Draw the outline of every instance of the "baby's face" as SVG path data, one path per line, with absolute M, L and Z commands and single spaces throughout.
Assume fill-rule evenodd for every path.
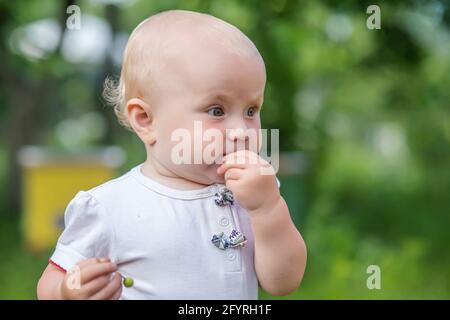
M 224 148 L 210 154 L 214 158 L 244 148 L 258 151 L 260 144 L 259 138 L 256 146 L 247 140 L 251 137 L 242 135 L 242 131 L 251 129 L 258 134 L 260 127 L 260 110 L 262 106 L 266 77 L 264 63 L 259 55 L 252 53 L 242 55 L 231 52 L 215 41 L 205 42 L 200 46 L 189 46 L 191 39 L 185 37 L 175 44 L 183 50 L 168 50 L 165 66 L 158 76 L 157 88 L 152 89 L 151 103 L 153 107 L 156 142 L 148 149 L 151 156 L 173 174 L 201 184 L 223 183 L 223 177 L 217 175 L 216 171 L 219 165 L 204 158 L 201 159 L 202 163 L 195 162 L 194 153 L 200 151 L 203 156 L 206 147 L 221 146 L 213 139 L 208 142 L 204 134 L 213 129 L 221 133 L 221 143 Z M 191 147 L 190 163 L 179 164 L 180 155 L 187 155 L 178 151 L 183 142 Z M 175 133 L 184 133 L 183 138 Z

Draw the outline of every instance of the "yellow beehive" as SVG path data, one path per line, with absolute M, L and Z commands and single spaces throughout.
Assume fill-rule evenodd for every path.
M 22 230 L 27 249 L 36 252 L 46 250 L 54 246 L 56 241 L 64 227 L 64 212 L 68 204 L 78 191 L 89 189 L 117 176 L 117 169 L 123 162 L 123 152 L 115 147 L 106 147 L 87 154 L 75 155 L 62 155 L 50 154 L 41 148 L 27 146 L 20 151 L 19 158 L 22 168 L 22 201 L 23 205 Z

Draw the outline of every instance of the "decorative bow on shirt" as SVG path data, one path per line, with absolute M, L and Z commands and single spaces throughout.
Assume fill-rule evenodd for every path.
M 247 241 L 246 237 L 240 232 L 234 229 L 233 229 L 231 233 L 228 237 L 225 236 L 223 232 L 213 235 L 212 242 L 215 246 L 222 250 L 224 250 L 228 248 L 232 248 L 241 246 L 245 245 Z
M 215 192 L 214 199 L 215 203 L 219 206 L 233 205 L 234 203 L 234 197 L 232 193 L 229 189 L 224 186 L 216 193 Z

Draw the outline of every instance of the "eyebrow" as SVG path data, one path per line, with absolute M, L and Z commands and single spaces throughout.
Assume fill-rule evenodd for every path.
M 203 104 L 209 103 L 213 100 L 217 100 L 225 102 L 229 102 L 231 100 L 228 94 L 224 94 L 222 91 L 221 93 L 217 93 L 211 94 L 206 96 L 201 100 Z M 249 105 L 255 104 L 259 106 L 261 105 L 261 107 L 264 100 L 264 94 L 258 94 L 248 100 L 252 101 Z
M 206 95 L 201 98 L 201 102 L 204 104 L 209 103 L 212 101 L 216 101 L 216 100 L 224 102 L 228 102 L 232 99 L 230 97 L 231 95 L 223 91 L 215 91 L 212 93 L 210 93 Z

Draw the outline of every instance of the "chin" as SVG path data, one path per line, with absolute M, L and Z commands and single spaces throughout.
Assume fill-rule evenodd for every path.
M 223 184 L 225 183 L 224 178 L 223 176 L 219 176 L 216 172 L 217 172 L 217 168 L 221 165 L 213 164 L 211 164 L 206 166 L 199 170 L 198 171 L 199 168 L 193 172 L 190 173 L 189 176 L 184 175 L 185 178 L 200 184 L 206 185 L 210 185 L 218 183 Z M 180 175 L 182 175 L 181 172 Z
M 209 164 L 205 169 L 204 173 L 206 173 L 205 177 L 209 180 L 210 183 L 208 184 L 220 183 L 224 184 L 224 177 L 217 174 L 217 169 L 222 165 L 220 164 L 212 163 L 214 164 Z
M 224 184 L 225 182 L 223 177 L 221 177 L 214 173 L 214 174 L 206 176 L 205 176 L 203 180 L 205 185 L 210 185 L 218 183 L 220 184 Z

